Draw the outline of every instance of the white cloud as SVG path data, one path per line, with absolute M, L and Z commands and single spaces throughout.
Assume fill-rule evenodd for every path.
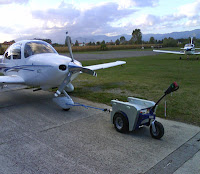
M 45 38 L 46 37 L 51 38 L 55 42 L 64 43 L 65 36 L 65 32 L 68 31 L 72 37 L 86 37 L 90 35 L 102 35 L 100 34 L 111 36 L 121 34 L 130 34 L 136 28 L 140 28 L 143 33 L 154 33 L 175 31 L 178 28 L 184 28 L 199 27 L 200 21 L 200 13 L 198 9 L 200 9 L 200 0 L 193 1 L 183 5 L 173 3 L 173 9 L 176 13 L 169 11 L 160 6 L 163 1 L 159 0 L 107 0 L 109 1 L 103 0 L 95 4 L 96 0 L 89 2 L 79 0 L 79 1 L 72 0 L 70 5 L 67 0 L 59 0 L 59 2 L 51 1 L 48 4 L 44 1 L 39 2 L 39 0 L 29 1 L 31 0 L 0 0 L 0 15 L 5 17 L 1 18 L 0 31 L 0 42 L 4 37 L 15 39 L 20 36 L 41 37 Z M 163 8 L 166 13 L 162 13 Z M 170 0 L 168 9 L 172 0 Z
M 199 12 L 200 6 L 200 0 L 197 0 L 194 2 L 183 5 L 178 8 L 178 13 L 174 15 L 179 16 L 184 16 L 189 18 L 194 17 L 199 15 L 200 11 Z
M 109 3 L 104 3 L 98 4 L 90 8 L 82 10 L 76 8 L 71 4 L 67 4 L 62 2 L 62 6 L 57 7 L 59 8 L 50 9 L 42 11 L 41 10 L 33 11 L 32 14 L 35 19 L 42 21 L 43 26 L 40 30 L 42 33 L 44 29 L 50 33 L 57 31 L 56 35 L 61 32 L 65 33 L 64 31 L 68 30 L 72 35 L 77 36 L 86 36 L 90 35 L 118 33 L 121 27 L 115 27 L 111 26 L 111 23 L 119 20 L 132 14 L 137 10 L 129 9 L 119 9 L 119 4 L 111 2 Z
M 13 4 L 11 3 L 21 4 L 25 4 L 29 2 L 29 0 L 0 0 L 0 5 Z
M 136 25 L 140 26 L 149 27 L 147 26 L 152 26 L 157 24 L 162 20 L 158 17 L 153 15 L 144 14 L 146 15 L 142 15 L 136 19 Z
M 131 0 L 133 3 L 134 4 L 139 7 L 146 7 L 149 6 L 147 7 L 154 6 L 158 5 L 159 0 L 155 1 L 157 0 Z
M 119 5 L 120 10 L 121 9 L 126 8 L 132 7 L 130 8 L 135 7 L 152 7 L 158 5 L 159 0 L 122 0 L 124 1 L 120 0 L 116 0 L 116 1 Z

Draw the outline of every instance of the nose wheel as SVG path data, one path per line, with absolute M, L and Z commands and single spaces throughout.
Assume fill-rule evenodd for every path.
M 159 122 L 155 121 L 153 121 L 150 127 L 150 133 L 152 137 L 156 139 L 160 139 L 164 134 L 164 129 L 163 125 Z

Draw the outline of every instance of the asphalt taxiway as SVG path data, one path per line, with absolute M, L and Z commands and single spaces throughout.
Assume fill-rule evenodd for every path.
M 64 111 L 55 105 L 52 100 L 53 94 L 49 92 L 40 91 L 34 92 L 30 89 L 17 89 L 0 92 L 0 173 L 6 174 L 33 173 L 64 174 L 69 173 L 132 173 L 169 173 L 200 173 L 200 168 L 199 164 L 200 158 L 200 127 L 163 119 L 158 119 L 164 125 L 165 133 L 161 140 L 156 140 L 150 137 L 149 128 L 145 127 L 128 134 L 123 134 L 116 132 L 110 121 L 110 114 L 102 111 L 80 107 L 74 107 L 69 111 Z M 77 98 L 72 98 L 76 102 L 102 108 L 109 108 L 109 106 Z
M 117 50 L 115 51 L 99 51 L 87 53 L 79 53 L 77 52 L 73 53 L 75 59 L 79 61 L 88 60 L 101 60 L 105 59 L 124 58 L 134 57 L 147 56 L 162 54 L 163 53 L 158 53 L 148 50 L 138 50 L 140 51 L 132 50 Z M 66 55 L 70 57 L 69 53 L 68 54 L 64 54 L 62 55 Z

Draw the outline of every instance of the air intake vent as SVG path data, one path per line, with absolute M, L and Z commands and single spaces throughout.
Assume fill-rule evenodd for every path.
M 65 71 L 67 69 L 66 65 L 60 65 L 59 68 L 60 70 Z

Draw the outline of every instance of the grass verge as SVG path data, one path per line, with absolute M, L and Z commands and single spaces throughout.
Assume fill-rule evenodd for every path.
M 171 83 L 175 81 L 179 84 L 180 88 L 179 90 L 171 95 L 167 96 L 167 118 L 178 121 L 189 123 L 200 126 L 200 109 L 199 105 L 200 101 L 200 94 L 199 89 L 200 83 L 199 79 L 200 69 L 200 62 L 193 58 L 190 60 L 179 60 L 179 56 L 175 55 L 163 54 L 162 55 L 138 57 L 122 59 L 128 63 L 122 67 L 115 67 L 97 71 L 98 75 L 97 78 L 82 74 L 74 81 L 75 91 L 71 95 L 102 103 L 109 104 L 111 100 L 117 98 L 120 100 L 126 101 L 129 96 L 141 98 L 150 100 L 157 101 Z M 89 65 L 102 63 L 116 61 L 112 59 L 110 60 L 95 60 L 82 62 L 84 66 Z M 159 105 L 157 112 L 157 116 L 164 117 L 164 100 Z

